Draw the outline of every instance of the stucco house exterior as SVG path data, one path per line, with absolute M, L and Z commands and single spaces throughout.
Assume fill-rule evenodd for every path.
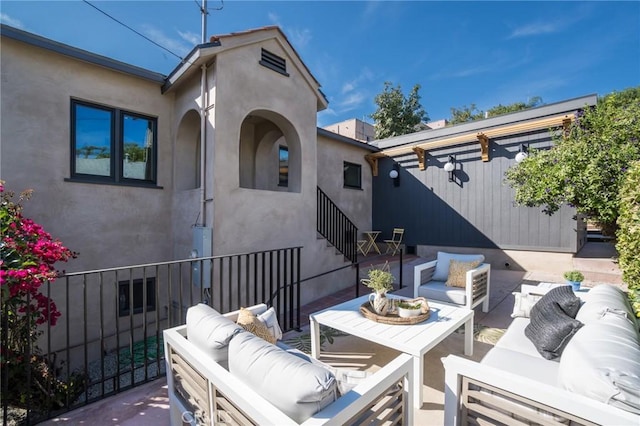
M 596 104 L 596 95 L 592 95 L 462 125 L 437 127 L 390 139 L 366 142 L 317 127 L 317 113 L 328 106 L 319 84 L 278 27 L 269 27 L 217 36 L 195 47 L 168 77 L 2 25 L 1 177 L 13 191 L 32 187 L 36 192 L 26 211 L 81 256 L 68 266 L 75 271 L 190 257 L 195 247 L 205 251 L 196 255 L 218 255 L 299 246 L 302 250 L 303 279 L 343 265 L 346 259 L 316 233 L 317 189 L 324 191 L 360 229 L 381 229 L 380 239 L 389 238 L 393 227 L 405 228 L 404 249 L 429 258 L 440 248 L 483 252 L 495 267 L 532 268 L 530 253 L 562 253 L 568 259 L 580 249 L 586 238 L 584 223 L 568 205 L 551 217 L 537 209 L 513 206 L 513 190 L 504 184 L 504 170 L 516 165 L 514 158 L 524 145 L 539 148 L 551 146 L 553 132 L 561 132 L 579 109 Z M 311 299 L 339 289 L 336 278 L 318 282 L 306 296 Z M 452 155 L 456 163 L 453 174 L 442 169 Z M 392 167 L 400 172 L 397 180 L 387 178 Z M 102 128 L 83 124 L 99 120 Z M 355 129 L 359 119 L 346 123 Z
M 250 252 L 288 247 L 302 247 L 302 278 L 346 264 L 345 258 L 318 236 L 316 229 L 316 205 L 317 187 L 326 193 L 360 229 L 371 229 L 372 176 L 364 155 L 378 150 L 373 146 L 317 128 L 317 113 L 328 106 L 320 86 L 279 28 L 273 26 L 210 38 L 210 42 L 196 46 L 169 76 L 165 76 L 2 25 L 1 158 L 0 177 L 11 190 L 35 189 L 34 198 L 26 204 L 26 213 L 81 256 L 65 266 L 69 272 L 188 258 L 196 246 L 203 250 L 198 256 Z M 340 279 L 318 281 L 306 295 L 309 299 L 338 290 Z

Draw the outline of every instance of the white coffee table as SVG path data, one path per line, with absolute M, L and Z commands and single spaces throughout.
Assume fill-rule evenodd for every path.
M 413 357 L 414 376 L 411 381 L 414 389 L 414 407 L 421 408 L 423 401 L 423 358 L 425 354 L 461 326 L 465 324 L 465 334 L 464 353 L 470 357 L 473 353 L 473 323 L 474 311 L 468 309 L 429 301 L 431 312 L 429 319 L 421 323 L 409 325 L 394 325 L 379 323 L 364 317 L 359 310 L 360 306 L 368 300 L 367 295 L 334 306 L 310 315 L 311 349 L 311 354 L 314 358 L 318 358 L 320 354 L 320 325 L 324 325 L 332 328 L 393 349 L 409 354 Z

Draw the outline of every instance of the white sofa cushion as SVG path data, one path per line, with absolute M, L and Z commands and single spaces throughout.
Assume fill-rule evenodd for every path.
M 541 360 L 545 360 L 544 359 L 537 350 L 533 343 L 525 334 L 525 329 L 529 322 L 529 318 L 515 318 L 511 323 L 504 334 L 500 338 L 496 344 L 495 347 L 522 353 Z
M 559 384 L 566 389 L 635 413 L 640 414 L 640 341 L 636 319 L 633 315 L 625 293 L 617 287 L 609 285 L 599 285 L 590 290 L 586 296 L 586 300 L 576 317 L 585 323 L 584 327 L 578 331 L 566 348 L 560 361 Z
M 462 288 L 447 286 L 444 281 L 432 281 L 434 280 L 428 282 L 428 284 L 422 285 L 418 288 L 417 296 L 424 297 L 428 300 L 434 300 L 461 305 L 466 305 L 466 292 Z
M 575 318 L 586 324 L 598 321 L 607 311 L 616 311 L 626 316 L 630 319 L 637 329 L 639 328 L 636 317 L 632 313 L 633 311 L 628 301 L 626 294 L 619 288 L 611 285 L 599 285 L 594 287 L 584 296 L 585 301 Z
M 558 376 L 559 363 L 546 360 L 538 355 L 533 356 L 520 352 L 498 347 L 493 347 L 481 361 L 482 364 L 498 368 L 503 371 L 506 371 L 519 376 L 523 376 L 533 380 L 554 386 L 558 386 L 557 382 Z
M 200 349 L 209 354 L 213 360 L 221 364 L 226 368 L 226 362 L 228 358 L 228 345 L 233 336 L 244 329 L 233 321 L 225 317 L 208 305 L 201 303 L 189 308 L 186 315 L 187 339 Z
M 337 384 L 334 375 L 327 369 L 315 364 L 306 361 L 248 332 L 244 332 L 234 336 L 229 345 L 229 371 L 238 378 L 295 421 L 301 423 L 337 399 Z
M 565 349 L 561 358 L 558 379 L 561 386 L 568 390 L 635 413 L 640 414 L 640 347 L 636 330 L 623 324 L 627 320 L 616 314 L 608 313 L 600 321 L 589 323 L 579 330 Z
M 448 278 L 449 273 L 450 261 L 453 260 L 465 262 L 478 261 L 481 263 L 484 262 L 484 256 L 480 254 L 457 254 L 437 251 L 437 261 L 435 270 L 433 275 L 432 280 L 446 282 Z

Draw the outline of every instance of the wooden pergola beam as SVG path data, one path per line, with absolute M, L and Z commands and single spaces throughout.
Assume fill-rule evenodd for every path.
M 372 175 L 374 176 L 378 176 L 378 158 L 380 157 L 373 155 L 375 154 L 367 154 L 366 156 L 365 154 L 365 159 L 370 166 L 372 171 Z
M 480 143 L 481 153 L 481 158 L 483 162 L 485 162 L 489 161 L 489 139 L 485 134 L 481 133 L 480 132 L 477 136 L 478 142 Z
M 417 155 L 418 159 L 418 162 L 419 170 L 424 171 L 426 168 L 426 160 L 425 162 L 426 156 L 426 152 L 423 148 L 417 147 L 413 147 L 413 152 Z
M 433 149 L 470 143 L 480 140 L 480 135 L 489 139 L 508 135 L 521 133 L 544 129 L 549 129 L 563 126 L 566 130 L 574 119 L 573 115 L 564 114 L 527 122 L 517 123 L 505 126 L 487 129 L 482 132 L 470 132 L 449 137 L 433 141 L 401 146 L 382 150 L 378 152 L 366 155 L 373 158 L 377 158 L 395 156 L 416 153 L 415 148 L 419 148 L 424 151 L 428 151 Z

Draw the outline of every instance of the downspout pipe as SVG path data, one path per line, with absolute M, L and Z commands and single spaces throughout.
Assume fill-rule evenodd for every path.
M 206 209 L 206 132 L 207 110 L 207 67 L 205 63 L 201 67 L 201 82 L 200 105 L 201 124 L 200 135 L 200 209 L 199 216 L 201 219 L 201 225 L 206 227 L 206 219 L 205 215 Z

